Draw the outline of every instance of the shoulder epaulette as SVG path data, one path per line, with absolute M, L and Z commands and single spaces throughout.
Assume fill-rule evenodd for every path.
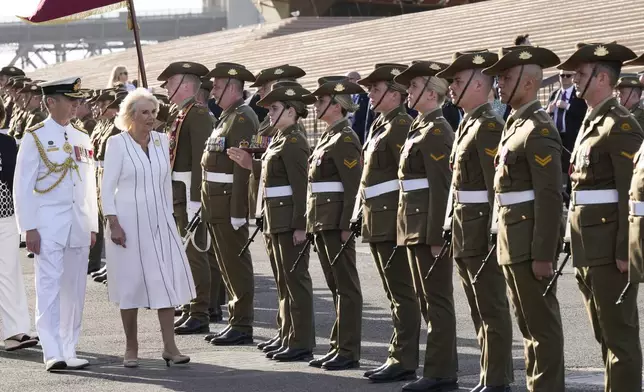
M 630 117 L 631 113 L 628 109 L 620 105 L 615 105 L 617 106 L 611 106 L 609 110 L 612 114 L 613 113 L 622 118 L 625 118 Z
M 534 111 L 532 116 L 534 120 L 535 120 L 541 123 L 550 123 L 552 120 L 550 116 L 548 114 L 543 108 L 539 108 L 539 109 Z
M 88 135 L 87 129 L 86 131 L 84 128 L 78 126 L 77 124 L 73 123 L 71 124 L 73 128 L 87 135 Z
M 43 127 L 44 127 L 44 122 L 41 122 L 27 129 L 26 132 L 30 133 L 35 131 Z

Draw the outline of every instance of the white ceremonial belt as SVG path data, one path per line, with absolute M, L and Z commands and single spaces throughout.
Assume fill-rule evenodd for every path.
M 499 206 L 505 206 L 517 204 L 534 200 L 535 198 L 535 194 L 534 190 L 528 190 L 526 191 L 499 193 L 496 194 L 496 198 Z
M 609 189 L 607 190 L 595 190 L 573 191 L 571 201 L 573 205 L 581 205 L 604 204 L 610 204 L 618 202 L 618 193 L 616 189 Z
M 379 183 L 375 185 L 370 186 L 363 189 L 364 195 L 365 200 L 373 198 L 381 195 L 387 193 L 398 191 L 400 187 L 399 180 L 391 180 L 385 182 Z
M 344 188 L 342 182 L 314 182 L 310 184 L 311 186 L 311 193 L 337 193 L 344 192 Z
M 220 183 L 228 183 L 232 184 L 234 179 L 233 174 L 221 173 L 212 172 L 204 171 L 203 174 L 204 179 L 209 182 Z
M 629 200 L 629 211 L 630 215 L 635 216 L 644 216 L 644 202 L 642 201 L 637 201 Z
M 96 161 L 97 163 L 97 167 L 102 168 L 104 167 L 104 161 Z
M 481 191 L 455 191 L 455 198 L 458 203 L 463 204 L 476 204 L 489 203 L 488 192 L 485 190 Z
M 187 183 L 191 182 L 191 178 L 192 174 L 190 171 L 185 172 L 181 172 L 173 171 L 171 175 L 172 182 L 173 181 L 177 181 Z
M 429 182 L 427 178 L 419 178 L 421 179 L 403 180 L 401 182 L 401 187 L 404 192 L 414 191 L 417 190 L 425 189 L 429 188 Z
M 264 197 L 267 198 L 275 198 L 279 197 L 292 196 L 293 194 L 292 187 L 290 186 L 278 186 L 276 187 L 266 187 L 264 190 Z

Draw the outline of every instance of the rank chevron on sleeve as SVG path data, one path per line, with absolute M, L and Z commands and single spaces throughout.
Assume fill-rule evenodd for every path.
M 551 154 L 544 157 L 540 157 L 540 156 L 536 154 L 534 155 L 536 163 L 544 167 L 552 161 L 552 156 Z
M 346 167 L 350 169 L 354 168 L 357 164 L 358 163 L 357 159 L 350 160 L 344 159 L 344 162 L 343 162 Z

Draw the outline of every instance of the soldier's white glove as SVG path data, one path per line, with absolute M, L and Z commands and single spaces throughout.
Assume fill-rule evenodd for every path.
M 187 205 L 187 209 L 188 221 L 191 221 L 194 217 L 201 207 L 201 203 L 199 202 L 188 201 Z
M 237 230 L 247 223 L 247 222 L 246 218 L 239 218 L 231 217 L 231 225 L 232 225 L 234 230 Z

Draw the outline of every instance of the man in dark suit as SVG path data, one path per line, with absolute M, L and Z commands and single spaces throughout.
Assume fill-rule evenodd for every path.
M 371 125 L 375 118 L 375 114 L 370 107 L 370 100 L 367 93 L 363 93 L 359 94 L 354 94 L 352 97 L 354 103 L 360 106 L 356 113 L 350 114 L 350 119 L 352 126 L 352 128 L 363 144 Z M 349 80 L 354 83 L 361 78 L 359 72 L 352 71 L 346 75 Z
M 561 137 L 563 146 L 569 151 L 564 150 L 562 154 L 562 167 L 566 180 L 570 161 L 570 151 L 572 151 L 580 128 L 587 111 L 587 106 L 585 100 L 581 97 L 577 97 L 577 92 L 573 84 L 574 72 L 561 70 L 559 76 L 560 88 L 552 92 L 550 96 L 547 111 L 553 119 Z

